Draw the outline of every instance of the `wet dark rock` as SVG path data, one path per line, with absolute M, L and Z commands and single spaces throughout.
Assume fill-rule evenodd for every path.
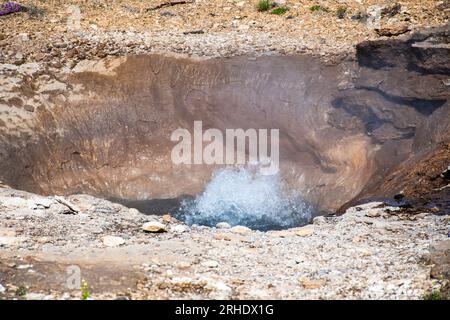
M 441 173 L 441 176 L 445 179 L 449 180 L 450 178 L 450 166 L 449 164 L 448 168 Z
M 396 201 L 400 201 L 401 200 L 405 197 L 403 193 L 399 193 L 395 195 L 394 194 L 394 198 Z

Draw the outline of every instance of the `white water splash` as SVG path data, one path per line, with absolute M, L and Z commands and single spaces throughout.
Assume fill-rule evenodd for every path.
M 303 225 L 311 219 L 312 208 L 303 201 L 298 195 L 286 193 L 278 175 L 269 176 L 251 172 L 247 169 L 223 169 L 216 172 L 202 194 L 192 201 L 184 202 L 180 210 L 179 218 L 190 224 L 197 224 L 214 226 L 219 222 L 227 222 L 231 225 L 242 225 L 261 230 L 281 229 Z

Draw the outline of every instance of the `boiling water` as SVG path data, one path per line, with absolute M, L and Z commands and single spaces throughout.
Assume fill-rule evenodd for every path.
M 313 209 L 297 194 L 285 190 L 278 175 L 262 175 L 240 167 L 240 169 L 223 169 L 216 172 L 202 194 L 191 200 L 184 200 L 176 216 L 188 224 L 195 224 L 213 226 L 220 222 L 226 222 L 232 225 L 243 225 L 254 229 L 263 230 L 282 229 L 304 225 L 311 219 Z

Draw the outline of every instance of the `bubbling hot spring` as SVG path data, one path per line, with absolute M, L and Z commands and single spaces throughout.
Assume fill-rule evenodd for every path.
M 216 171 L 211 180 L 206 186 L 204 192 L 192 200 L 183 200 L 181 207 L 176 213 L 176 217 L 190 224 L 213 226 L 220 222 L 228 222 L 231 226 L 241 225 L 260 230 L 281 229 L 300 226 L 308 222 L 312 218 L 313 208 L 305 202 L 297 192 L 285 188 L 278 175 L 265 175 L 243 168 L 229 168 Z
M 357 59 L 349 59 L 333 64 L 325 64 L 315 58 L 304 56 L 214 59 L 198 60 L 153 55 L 112 58 L 82 63 L 71 72 L 56 77 L 69 91 L 41 91 L 43 77 L 29 78 L 34 84 L 14 87 L 16 97 L 43 101 L 28 118 L 14 118 L 14 105 L 4 105 L 18 100 L 0 100 L 0 119 L 9 118 L 7 126 L 0 120 L 0 180 L 12 187 L 46 195 L 85 193 L 116 200 L 150 214 L 171 214 L 189 223 L 213 226 L 220 221 L 262 230 L 287 228 L 304 224 L 317 214 L 334 212 L 349 202 L 369 196 L 390 196 L 396 193 L 409 178 L 407 170 L 449 137 L 450 117 L 447 88 L 442 84 L 448 77 L 448 52 L 436 46 L 427 48 L 400 41 L 394 44 L 372 43 L 358 47 Z M 174 144 L 169 137 L 180 127 L 194 133 L 193 123 L 200 119 L 205 129 L 216 128 L 224 133 L 226 129 L 279 129 L 279 174 L 266 177 L 249 168 L 226 168 L 213 165 L 175 165 L 170 157 Z

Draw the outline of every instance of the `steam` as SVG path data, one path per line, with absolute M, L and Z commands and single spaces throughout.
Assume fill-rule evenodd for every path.
M 216 171 L 203 193 L 190 201 L 184 201 L 178 213 L 178 217 L 189 224 L 195 224 L 213 226 L 220 222 L 226 222 L 232 225 L 241 225 L 260 230 L 283 229 L 306 224 L 311 219 L 312 208 L 297 195 L 293 193 L 286 193 L 278 175 L 263 175 L 250 169 L 228 169 Z

